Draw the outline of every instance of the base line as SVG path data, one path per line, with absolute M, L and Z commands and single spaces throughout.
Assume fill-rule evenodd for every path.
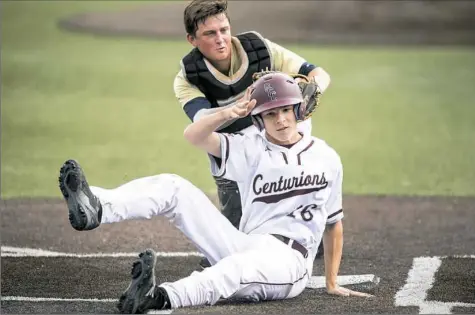
M 3 301 L 13 301 L 36 302 L 100 302 L 111 303 L 116 302 L 119 300 L 117 299 L 101 299 L 93 298 L 89 299 L 81 298 L 53 298 L 35 297 L 13 296 L 2 296 L 1 299 Z
M 139 252 L 131 252 L 127 253 L 123 252 L 115 253 L 97 253 L 81 254 L 75 253 L 57 252 L 31 248 L 12 247 L 8 246 L 1 246 L 1 257 L 57 257 L 80 258 L 109 258 L 132 257 L 138 257 Z M 198 252 L 156 252 L 156 257 L 202 257 L 203 255 Z
M 12 296 L 1 296 L 1 301 L 8 301 L 31 302 L 93 302 L 112 303 L 116 303 L 119 299 L 99 299 L 69 298 L 50 298 L 34 297 Z M 147 312 L 147 314 L 171 314 L 174 310 L 152 310 Z

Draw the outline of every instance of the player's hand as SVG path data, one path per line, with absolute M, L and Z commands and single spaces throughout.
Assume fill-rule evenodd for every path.
M 250 113 L 255 106 L 256 104 L 256 100 L 254 99 L 249 101 L 247 100 L 241 101 L 236 104 L 229 109 L 231 109 L 230 114 L 230 119 L 240 118 L 245 117 Z
M 356 291 L 345 288 L 338 285 L 337 285 L 333 287 L 327 287 L 327 293 L 332 294 L 330 295 L 347 296 L 366 297 L 373 297 L 375 296 L 367 293 L 365 293 Z
M 229 108 L 228 115 L 228 119 L 233 119 L 245 117 L 250 113 L 255 106 L 256 104 L 256 99 L 250 100 L 250 96 L 252 89 L 250 86 L 246 91 L 245 95 L 234 105 Z

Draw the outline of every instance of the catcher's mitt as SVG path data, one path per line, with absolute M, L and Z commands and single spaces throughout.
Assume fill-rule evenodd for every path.
M 319 105 L 321 93 L 320 89 L 316 82 L 304 75 L 292 73 L 288 74 L 288 75 L 295 79 L 297 82 L 301 91 L 303 99 L 303 106 L 305 106 L 305 111 L 303 116 L 301 120 L 305 120 L 308 119 Z M 252 77 L 253 83 L 263 76 L 267 74 L 278 73 L 278 71 L 272 71 L 268 70 L 254 73 Z

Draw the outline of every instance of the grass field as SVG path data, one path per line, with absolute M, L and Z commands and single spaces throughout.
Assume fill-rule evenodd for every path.
M 214 192 L 214 184 L 209 172 L 206 155 L 185 143 L 182 134 L 188 120 L 174 97 L 172 83 L 179 66 L 179 60 L 191 48 L 185 40 L 161 41 L 96 37 L 92 35 L 69 33 L 56 28 L 56 20 L 71 14 L 94 10 L 119 9 L 138 4 L 129 2 L 63 1 L 1 1 L 2 34 L 1 157 L 1 193 L 3 198 L 26 196 L 59 196 L 57 185 L 58 170 L 65 159 L 74 158 L 80 160 L 92 185 L 114 187 L 134 178 L 165 172 L 176 173 L 185 177 L 207 192 Z M 328 70 L 334 79 L 313 119 L 314 135 L 327 140 L 341 155 L 345 170 L 344 192 L 354 194 L 455 195 L 475 195 L 475 96 L 473 89 L 475 78 L 475 49 L 457 47 L 435 48 L 316 47 L 287 45 L 291 49 Z

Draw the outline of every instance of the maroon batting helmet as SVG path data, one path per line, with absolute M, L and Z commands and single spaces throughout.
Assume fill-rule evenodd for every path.
M 251 115 L 253 122 L 259 130 L 263 130 L 264 126 L 260 113 L 270 109 L 292 105 L 294 105 L 294 110 L 297 121 L 302 119 L 305 109 L 300 108 L 303 100 L 300 88 L 292 77 L 283 73 L 278 72 L 262 75 L 253 85 L 253 89 L 249 98 L 257 100 L 254 108 L 251 112 Z

